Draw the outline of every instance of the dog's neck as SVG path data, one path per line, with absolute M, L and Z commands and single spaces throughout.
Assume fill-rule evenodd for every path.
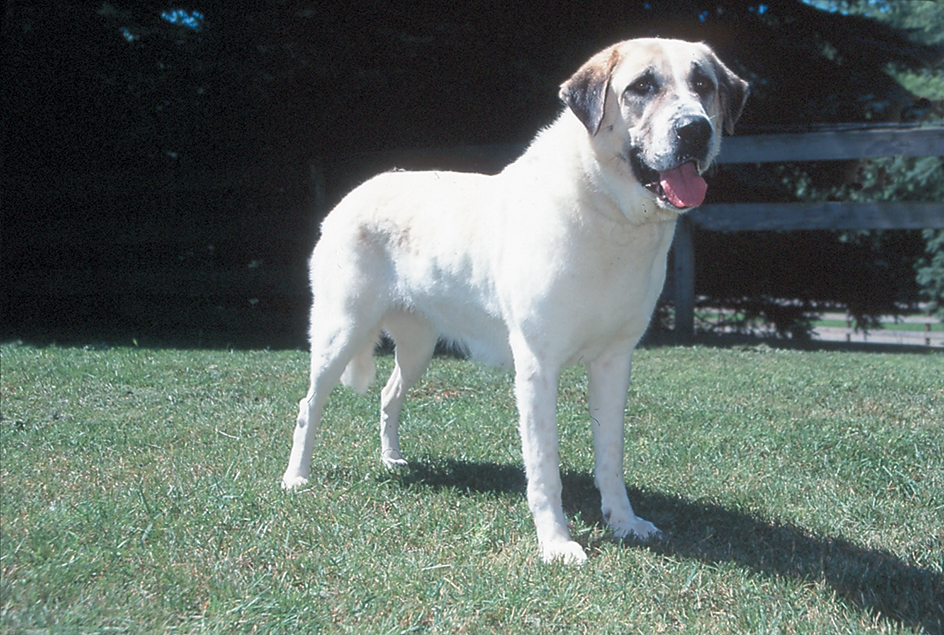
M 563 186 L 579 188 L 578 199 L 584 203 L 584 209 L 576 211 L 585 214 L 601 214 L 618 225 L 627 224 L 635 226 L 653 223 L 676 222 L 680 212 L 663 208 L 656 203 L 650 192 L 637 182 L 621 148 L 609 147 L 599 137 L 591 137 L 584 126 L 570 110 L 564 110 L 555 121 L 536 137 L 526 153 L 518 161 L 540 166 L 538 173 L 545 175 L 548 189 Z M 575 172 L 584 175 L 579 179 L 572 178 Z M 565 149 L 572 146 L 572 152 Z

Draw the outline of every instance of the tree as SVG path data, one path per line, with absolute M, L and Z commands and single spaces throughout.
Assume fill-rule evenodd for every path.
M 920 231 L 739 233 L 725 236 L 695 235 L 699 262 L 724 262 L 722 266 L 699 270 L 696 293 L 710 297 L 708 302 L 737 310 L 745 319 L 735 326 L 746 329 L 758 318 L 779 334 L 806 335 L 817 312 L 830 307 L 847 309 L 861 328 L 879 328 L 878 315 L 898 313 L 904 305 L 913 308 L 919 298 L 919 284 L 927 289 L 928 275 L 915 277 L 914 267 L 926 248 Z M 795 45 L 804 55 L 797 68 L 807 70 L 807 59 L 816 60 L 818 67 L 807 75 L 805 91 L 800 73 L 792 74 L 789 67 L 765 73 L 759 85 L 769 103 L 794 107 L 792 126 L 827 122 L 875 124 L 879 122 L 940 125 L 944 114 L 944 6 L 930 2 L 885 2 L 881 0 L 810 0 L 818 17 L 815 23 L 805 23 Z M 822 162 L 725 169 L 722 176 L 732 183 L 721 195 L 726 199 L 776 201 L 804 200 L 897 201 L 944 200 L 944 159 L 938 156 L 913 159 L 893 158 L 851 162 Z M 781 38 L 805 18 L 806 9 L 771 4 L 772 21 L 791 23 L 780 31 Z M 837 88 L 834 94 L 817 94 L 813 88 L 824 77 Z M 782 94 L 785 90 L 797 96 L 792 100 Z M 768 90 L 767 81 L 781 86 Z
M 926 241 L 926 256 L 918 261 L 916 268 L 918 284 L 922 287 L 922 293 L 929 302 L 928 311 L 944 318 L 944 230 L 926 230 L 922 233 Z
M 939 40 L 915 39 L 882 16 L 902 16 L 920 25 L 940 18 L 931 8 L 900 15 L 895 3 L 846 3 L 829 12 L 797 0 L 704 0 L 493 3 L 426 0 L 408 3 L 296 0 L 262 3 L 239 0 L 198 0 L 179 6 L 147 0 L 112 0 L 100 3 L 18 1 L 6 7 L 2 38 L 3 196 L 3 270 L 40 275 L 66 266 L 94 270 L 159 268 L 169 277 L 223 267 L 245 271 L 250 263 L 303 264 L 316 230 L 306 192 L 309 162 L 316 154 L 329 163 L 353 152 L 415 147 L 524 142 L 559 112 L 558 86 L 588 55 L 621 38 L 644 36 L 678 37 L 709 42 L 735 71 L 751 80 L 754 91 L 740 129 L 754 132 L 818 122 L 869 122 L 926 117 L 936 104 L 931 67 L 944 51 Z M 787 291 L 814 304 L 827 298 L 841 283 L 809 287 L 784 271 L 802 271 L 803 237 L 725 237 L 714 269 L 699 271 L 699 284 L 728 297 L 782 298 Z M 849 166 L 723 169 L 708 194 L 734 200 L 792 201 L 804 182 L 819 193 L 856 193 L 844 180 Z M 819 236 L 811 244 L 841 258 L 843 251 L 874 262 L 874 248 Z M 38 296 L 11 298 L 5 282 L 3 319 Z M 764 258 L 777 251 L 784 262 L 777 275 L 764 276 Z M 883 184 L 890 167 L 877 164 L 863 168 Z M 743 263 L 742 276 L 723 280 L 730 262 Z M 60 297 L 37 313 L 63 312 Z M 908 173 L 927 169 L 918 163 L 899 166 Z M 108 304 L 97 296 L 88 302 L 92 311 Z
M 820 192 L 815 195 L 840 200 L 917 200 L 944 201 L 944 157 L 907 158 L 889 158 L 860 162 L 858 178 L 854 182 Z M 865 16 L 905 32 L 913 41 L 932 46 L 944 46 L 944 5 L 931 1 L 890 2 L 883 0 L 821 0 L 816 3 L 827 9 Z M 930 303 L 929 309 L 944 316 L 944 238 L 941 231 L 926 230 L 920 233 L 926 254 L 922 257 L 887 248 L 889 232 L 845 232 L 840 234 L 840 240 L 870 247 L 875 255 L 871 262 L 885 265 L 897 258 L 909 261 L 917 272 L 916 281 L 922 297 Z M 903 119 L 918 119 L 940 126 L 944 120 L 944 58 L 938 57 L 936 62 L 917 68 L 895 63 L 889 65 L 888 73 L 906 89 L 919 97 L 903 113 Z M 908 276 L 907 267 L 900 267 L 900 279 Z

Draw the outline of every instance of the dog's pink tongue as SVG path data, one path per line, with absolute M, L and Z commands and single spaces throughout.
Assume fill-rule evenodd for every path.
M 694 207 L 699 205 L 703 202 L 707 189 L 707 182 L 698 174 L 694 163 L 690 162 L 684 164 L 678 168 L 660 173 L 660 183 L 669 201 L 675 206 L 681 208 Z

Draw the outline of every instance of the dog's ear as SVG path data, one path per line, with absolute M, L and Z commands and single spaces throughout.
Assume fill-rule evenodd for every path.
M 570 78 L 562 84 L 559 95 L 561 99 L 574 113 L 584 125 L 592 136 L 596 135 L 604 117 L 606 96 L 612 71 L 619 59 L 619 53 L 615 46 L 596 54 L 587 62 Z
M 719 92 L 722 115 L 724 119 L 724 129 L 729 134 L 734 133 L 734 125 L 741 116 L 750 92 L 748 83 L 729 70 L 718 58 L 714 56 L 713 63 L 719 83 Z

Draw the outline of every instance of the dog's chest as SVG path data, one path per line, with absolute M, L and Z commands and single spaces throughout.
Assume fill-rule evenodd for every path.
M 649 311 L 660 293 L 665 279 L 666 258 L 674 232 L 674 222 L 648 225 L 640 227 L 634 238 L 624 245 L 609 252 L 609 262 L 599 264 L 608 278 L 607 290 L 600 291 L 614 303 L 614 309 L 621 307 L 628 312 Z
M 532 287 L 537 277 L 518 278 L 521 284 L 512 303 L 517 306 L 510 317 L 545 350 L 561 361 L 577 362 L 592 359 L 617 342 L 635 344 L 645 331 L 665 280 L 666 257 L 674 230 L 674 223 L 660 223 L 634 227 L 620 235 L 605 235 L 595 232 L 571 233 L 566 241 L 557 244 L 548 259 L 552 264 L 538 288 Z M 540 250 L 528 251 L 525 260 L 538 259 Z M 524 265 L 520 270 L 528 272 L 529 268 Z M 530 268 L 531 275 L 538 270 Z
M 605 225 L 571 239 L 563 246 L 564 271 L 574 284 L 571 292 L 602 309 L 638 311 L 639 303 L 651 295 L 653 286 L 660 287 L 654 292 L 658 294 L 664 281 L 666 256 L 674 233 L 674 221 L 622 227 L 617 230 Z

